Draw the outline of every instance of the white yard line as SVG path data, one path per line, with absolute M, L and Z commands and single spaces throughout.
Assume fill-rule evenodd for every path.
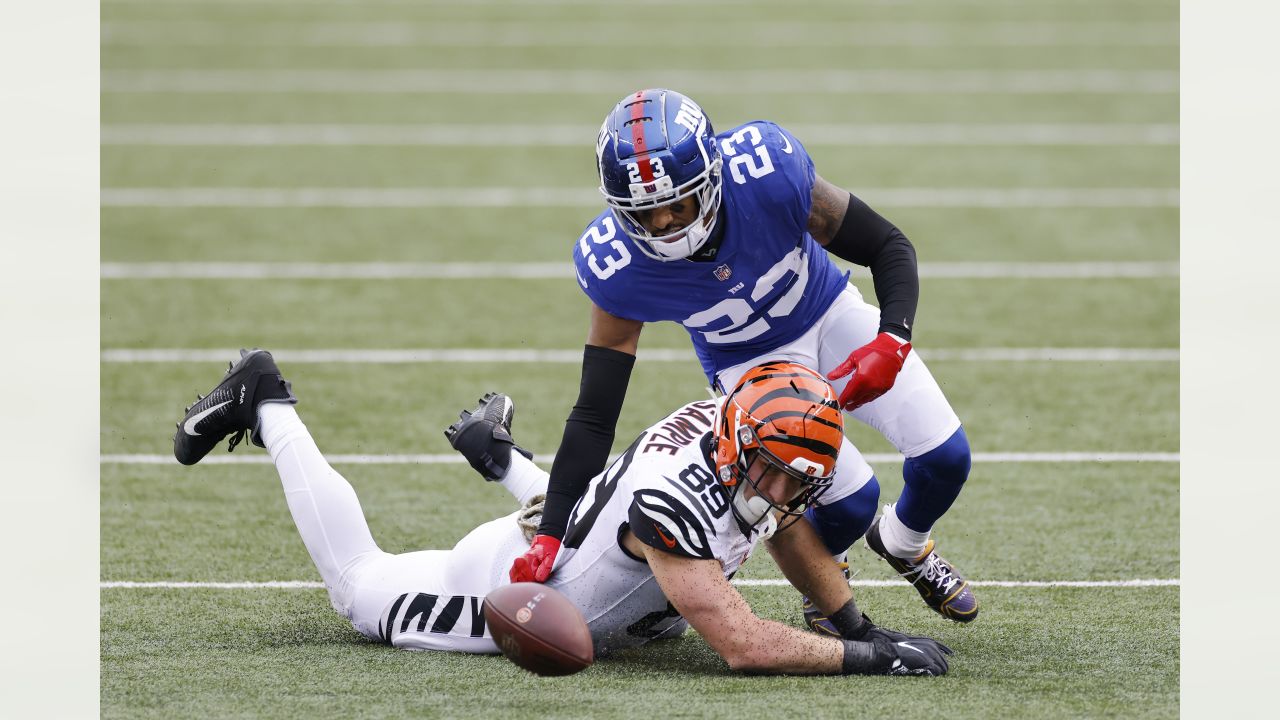
M 100 265 L 101 278 L 108 279 L 351 279 L 547 279 L 566 280 L 574 277 L 573 264 L 566 262 L 497 263 L 491 262 L 420 263 L 412 262 L 313 263 L 299 262 L 257 263 L 192 262 L 104 263 Z
M 927 361 L 1023 362 L 1179 362 L 1180 352 L 1175 348 L 981 348 L 937 349 L 923 348 L 918 351 Z
M 973 462 L 981 464 L 1038 463 L 1180 463 L 1180 453 L 1140 452 L 1031 452 L 1003 453 L 977 452 L 972 455 Z M 326 454 L 326 460 L 337 465 L 445 465 L 465 464 L 465 459 L 458 453 L 444 454 L 388 455 Z M 178 465 L 172 455 L 122 454 L 100 455 L 100 463 L 106 465 Z M 200 460 L 203 465 L 271 465 L 273 460 L 265 454 L 251 454 L 213 453 Z M 868 453 L 863 456 L 869 463 L 896 463 L 902 461 L 902 455 L 885 453 Z M 543 454 L 534 456 L 534 461 L 549 466 L 555 456 Z
M 208 582 L 164 581 L 100 581 L 100 589 L 324 589 L 324 584 L 316 581 Z M 1180 587 L 1180 578 L 1150 579 L 1139 579 L 1094 581 L 1056 580 L 1006 581 L 1002 580 L 970 581 L 973 587 L 1036 588 L 1119 588 Z M 783 579 L 734 579 L 732 584 L 745 587 L 789 587 L 789 582 Z M 909 585 L 903 580 L 852 580 L 849 584 L 854 587 L 894 587 Z
M 221 146 L 535 146 L 581 147 L 598 129 L 574 125 L 338 125 L 332 124 L 236 125 L 138 124 L 134 125 L 106 125 L 101 128 L 102 145 Z M 1179 141 L 1179 126 L 1172 124 L 877 124 L 815 125 L 795 124 L 787 128 L 809 146 L 1022 145 L 1176 145 Z
M 136 5 L 175 6 L 227 5 L 278 7 L 283 5 L 304 7 L 333 5 L 342 6 L 405 6 L 424 7 L 457 5 L 512 6 L 575 6 L 584 5 L 634 8 L 634 0 L 100 0 L 103 5 Z M 975 7 L 1021 5 L 1027 0 L 803 0 L 799 5 L 832 5 L 912 7 L 946 5 Z M 1042 5 L 1064 7 L 1113 7 L 1115 0 L 1043 0 Z M 715 5 L 776 5 L 776 0 L 697 0 L 698 4 Z M 1167 0 L 1128 0 L 1128 4 L 1166 7 Z M 648 4 L 688 6 L 690 0 L 646 0 Z
M 241 18 L 215 21 L 185 21 L 116 20 L 102 23 L 101 36 L 103 47 L 335 47 L 348 48 L 371 47 L 612 47 L 618 43 L 618 24 L 600 20 L 426 20 L 259 22 Z M 1178 45 L 1179 23 L 1163 21 L 964 21 L 918 22 L 912 21 L 812 22 L 732 17 L 717 21 L 717 32 L 701 35 L 699 46 L 736 48 L 839 47 L 1001 48 L 1006 47 L 1169 47 Z M 646 47 L 679 47 L 688 40 L 678 33 L 650 33 L 645 38 Z
M 102 207 L 353 207 L 376 208 L 466 207 L 595 207 L 601 204 L 599 192 L 589 188 L 484 187 L 463 188 L 435 187 L 366 188 L 335 188 L 156 187 L 150 188 L 102 188 L 100 198 Z M 1179 204 L 1179 191 L 1175 188 L 853 188 L 855 193 L 877 207 L 1089 208 L 1176 208 Z
M 602 94 L 615 98 L 619 88 L 652 86 L 654 74 L 631 71 L 498 69 L 454 70 L 420 68 L 391 70 L 234 69 L 214 70 L 104 70 L 101 74 L 102 93 L 436 93 L 496 95 L 519 94 L 557 95 L 576 94 Z M 874 94 L 1028 94 L 1079 93 L 1120 94 L 1170 94 L 1179 92 L 1179 72 L 1171 70 L 796 70 L 761 69 L 726 71 L 675 69 L 661 72 L 664 83 L 695 96 L 751 92 L 783 94 L 861 93 Z
M 100 276 L 105 279 L 346 279 L 354 280 L 419 279 L 544 279 L 567 280 L 574 276 L 572 265 L 567 262 L 495 263 L 483 262 L 426 263 L 410 262 L 313 263 L 301 262 L 175 262 L 109 263 L 100 265 Z M 1169 278 L 1180 276 L 1179 262 L 1136 261 L 1132 262 L 924 262 L 918 267 L 921 278 L 969 279 L 1027 279 Z
M 531 6 L 538 8 L 545 6 L 601 5 L 608 6 L 624 5 L 634 9 L 635 0 L 101 0 L 101 5 L 155 5 L 161 7 L 179 5 L 254 5 L 269 6 L 292 5 L 301 7 L 331 5 L 398 6 L 410 5 L 414 8 L 435 5 L 486 5 Z M 896 8 L 918 8 L 922 6 L 955 5 L 982 8 L 990 6 L 1025 5 L 1028 0 L 805 0 L 803 5 L 817 5 L 892 6 Z M 1041 5 L 1081 8 L 1096 6 L 1112 8 L 1116 0 L 1043 0 Z M 694 0 L 699 5 L 777 5 L 777 0 Z M 1129 5 L 1168 6 L 1170 0 L 1127 0 Z M 689 6 L 691 0 L 645 0 L 649 5 L 672 5 Z
M 311 363 L 393 364 L 448 363 L 556 363 L 580 364 L 582 360 L 582 349 L 523 350 L 468 348 L 424 348 L 420 349 L 293 349 L 271 350 L 279 361 L 292 364 Z M 1178 362 L 1181 354 L 1177 348 L 922 348 L 915 351 L 928 361 L 1017 362 Z M 101 361 L 108 363 L 177 363 L 200 362 L 222 363 L 239 356 L 236 349 L 117 349 L 101 350 Z M 639 349 L 638 357 L 641 362 L 694 363 L 694 357 L 690 349 Z

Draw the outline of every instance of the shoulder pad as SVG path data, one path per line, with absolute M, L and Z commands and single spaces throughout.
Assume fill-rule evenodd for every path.
M 645 544 L 665 552 L 698 559 L 713 559 L 714 555 L 709 541 L 708 532 L 697 514 L 674 496 L 660 490 L 644 489 L 637 491 L 629 511 L 629 523 L 633 534 Z
M 627 317 L 626 307 L 615 300 L 619 291 L 626 292 L 618 283 L 625 285 L 627 281 L 618 275 L 636 259 L 629 241 L 610 212 L 606 210 L 595 218 L 586 228 L 574 246 L 572 255 L 577 282 L 587 296 L 600 308 L 619 317 Z
M 794 183 L 807 190 L 811 189 L 816 177 L 816 170 L 813 162 L 806 149 L 797 138 L 784 128 L 772 122 L 762 121 L 757 124 L 763 136 L 763 141 L 769 148 L 775 158 L 775 163 L 783 174 Z
M 753 202 L 758 203 L 768 214 L 785 216 L 803 232 L 806 228 L 810 209 L 812 188 L 816 180 L 816 170 L 811 158 L 799 140 L 775 123 L 757 120 L 743 125 L 720 137 L 726 165 L 726 184 L 737 184 Z

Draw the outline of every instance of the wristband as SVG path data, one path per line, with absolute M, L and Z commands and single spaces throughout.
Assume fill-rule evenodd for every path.
M 886 674 L 891 666 L 895 656 L 891 650 L 882 647 L 875 641 L 868 642 L 848 640 L 841 640 L 844 650 L 842 662 L 841 673 L 846 675 L 853 674 Z M 880 643 L 886 643 L 881 639 Z
M 855 601 L 851 598 L 837 611 L 829 615 L 828 619 L 840 634 L 842 638 L 853 640 L 860 640 L 874 625 L 857 608 Z

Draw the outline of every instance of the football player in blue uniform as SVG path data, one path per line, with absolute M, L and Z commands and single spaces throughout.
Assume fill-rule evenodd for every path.
M 853 195 L 820 178 L 800 141 L 776 124 L 757 120 L 717 135 L 703 110 L 688 97 L 667 89 L 647 89 L 624 97 L 605 118 L 595 148 L 606 209 L 593 219 L 572 249 L 578 281 L 592 303 L 579 398 L 572 410 L 552 469 L 544 516 L 531 548 L 511 569 L 512 579 L 546 581 L 554 564 L 572 507 L 607 460 L 644 323 L 673 320 L 686 327 L 708 380 L 722 392 L 734 386 L 746 370 L 768 359 L 805 364 L 834 382 L 843 410 L 880 431 L 904 456 L 904 488 L 899 500 L 876 517 L 879 487 L 870 466 L 846 438 L 840 456 L 834 485 L 806 515 L 838 562 L 859 537 L 915 586 L 929 606 L 945 617 L 965 623 L 974 619 L 979 608 L 966 580 L 938 553 L 929 532 L 958 496 L 970 469 L 970 448 L 960 421 L 910 342 L 919 291 L 915 250 L 902 232 Z M 870 268 L 880 309 L 866 303 L 830 255 Z M 805 620 L 815 630 L 832 631 L 828 619 L 805 599 Z

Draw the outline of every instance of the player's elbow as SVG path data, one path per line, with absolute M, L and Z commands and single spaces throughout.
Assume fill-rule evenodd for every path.
M 770 639 L 758 619 L 752 615 L 751 620 L 740 625 L 738 629 L 727 634 L 714 648 L 734 672 L 752 674 L 766 673 L 775 671 L 776 659 L 770 649 Z
M 761 674 L 769 672 L 772 668 L 771 659 L 761 652 L 750 647 L 721 654 L 733 672 L 747 674 Z

